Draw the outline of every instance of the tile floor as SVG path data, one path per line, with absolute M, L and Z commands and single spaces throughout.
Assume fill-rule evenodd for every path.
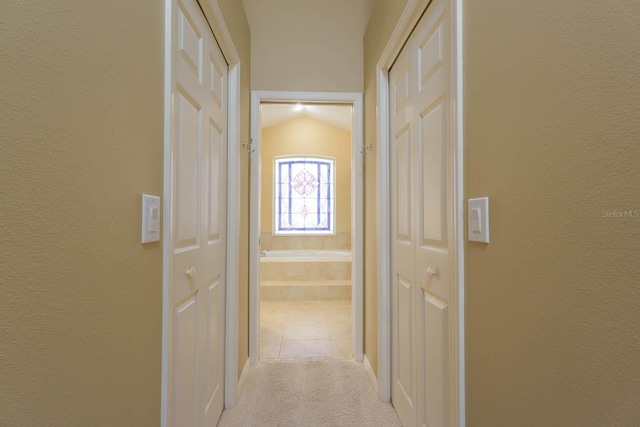
M 307 300 L 346 300 L 351 298 L 352 290 L 352 280 L 332 280 L 310 281 L 299 281 L 295 280 L 283 281 L 271 281 L 261 280 L 260 297 L 262 301 Z
M 351 300 L 306 300 L 304 301 L 261 301 L 260 308 L 260 360 L 267 361 L 323 360 L 328 359 L 353 359 L 352 347 L 351 316 Z

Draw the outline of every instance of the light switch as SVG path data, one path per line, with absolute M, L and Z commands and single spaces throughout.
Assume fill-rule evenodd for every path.
M 489 243 L 489 201 L 488 197 L 468 199 L 468 240 L 476 242 Z
M 476 233 L 480 233 L 482 232 L 482 228 L 481 221 L 482 216 L 480 208 L 472 208 L 471 211 L 471 218 L 470 222 L 471 226 L 471 232 Z
M 160 240 L 160 197 L 143 194 L 142 197 L 142 243 L 146 243 L 155 242 Z
M 153 205 L 150 209 L 150 217 L 149 232 L 158 232 L 159 230 L 159 208 L 154 206 Z

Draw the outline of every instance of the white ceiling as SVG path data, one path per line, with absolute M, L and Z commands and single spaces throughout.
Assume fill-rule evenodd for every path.
M 351 131 L 352 121 L 352 109 L 351 105 L 330 105 L 308 104 L 262 104 L 261 109 L 261 125 L 263 129 L 278 125 L 297 118 L 306 117 L 312 118 L 346 131 Z

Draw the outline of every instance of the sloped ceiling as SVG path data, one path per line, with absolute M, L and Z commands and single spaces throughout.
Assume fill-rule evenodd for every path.
M 349 105 L 330 105 L 308 104 L 263 104 L 261 108 L 261 125 L 263 129 L 278 125 L 297 118 L 304 117 L 312 118 L 346 131 L 351 131 L 352 121 L 352 107 Z

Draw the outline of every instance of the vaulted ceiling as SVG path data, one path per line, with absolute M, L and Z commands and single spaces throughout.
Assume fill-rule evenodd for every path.
M 349 105 L 331 105 L 309 104 L 291 104 L 263 104 L 261 108 L 261 127 L 264 129 L 284 123 L 288 121 L 303 117 L 307 117 L 318 120 L 330 125 L 346 131 L 351 131 L 352 121 L 352 107 Z

